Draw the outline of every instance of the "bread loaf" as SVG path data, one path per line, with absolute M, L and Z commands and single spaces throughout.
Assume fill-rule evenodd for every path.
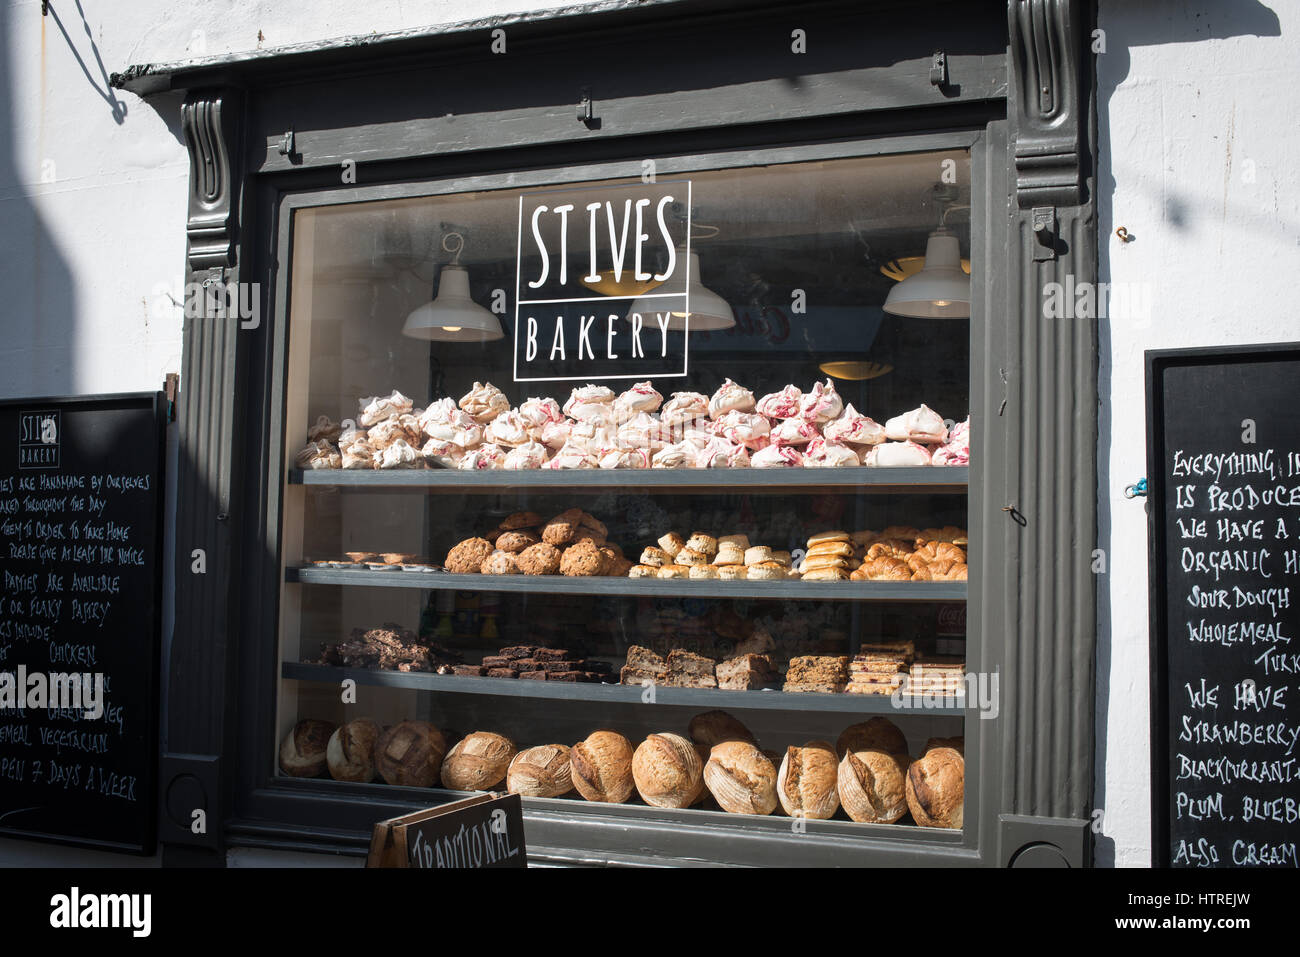
M 371 718 L 358 718 L 339 727 L 329 739 L 327 747 L 327 762 L 330 775 L 337 780 L 369 784 L 377 775 L 374 757 L 375 745 L 382 733 L 382 728 Z
M 763 815 L 771 814 L 778 804 L 776 785 L 777 772 L 771 761 L 754 745 L 744 741 L 731 740 L 722 742 L 714 747 L 704 769 L 704 781 L 710 792 L 725 811 L 732 813 Z
M 490 732 L 476 731 L 463 738 L 446 754 L 441 766 L 441 779 L 444 786 L 453 790 L 488 790 L 505 779 L 511 762 L 516 752 L 515 744 L 504 736 Z
M 892 754 L 906 754 L 908 750 L 907 741 L 901 730 L 887 718 L 876 716 L 867 721 L 852 725 L 845 729 L 837 739 L 836 750 L 838 758 L 843 758 L 846 753 L 860 751 L 877 750 Z
M 664 808 L 685 808 L 696 802 L 703 787 L 703 763 L 692 742 L 680 735 L 669 733 L 650 734 L 637 748 L 632 758 L 632 772 L 636 790 L 648 805 Z
M 708 759 L 713 747 L 724 741 L 735 740 L 756 744 L 756 739 L 748 729 L 737 719 L 725 711 L 714 710 L 695 715 L 689 723 L 688 732 L 704 760 Z
M 634 788 L 632 769 L 633 748 L 625 736 L 610 730 L 598 730 L 571 748 L 570 759 L 573 785 L 586 800 L 607 803 L 621 803 L 629 797 Z
M 962 755 L 953 748 L 940 747 L 932 749 L 910 765 L 906 777 L 906 799 L 913 818 L 919 826 L 955 829 L 961 829 L 963 824 L 964 780 L 964 761 Z
M 841 805 L 852 820 L 862 823 L 890 824 L 901 818 L 908 810 L 905 788 L 905 768 L 899 757 L 874 748 L 847 752 L 838 766 L 838 792 Z
M 332 722 L 314 719 L 305 719 L 295 724 L 283 741 L 279 751 L 279 767 L 285 774 L 297 777 L 317 777 L 325 773 L 327 766 L 327 746 L 336 726 Z
M 530 797 L 558 797 L 573 790 L 570 762 L 570 747 L 553 743 L 522 750 L 511 760 L 507 775 L 508 792 Z
M 837 787 L 837 761 L 833 748 L 827 741 L 810 741 L 801 747 L 788 747 L 778 772 L 777 793 L 781 805 L 788 815 L 820 820 L 829 819 L 835 814 L 840 804 Z
M 375 751 L 376 766 L 381 776 L 388 784 L 415 787 L 428 787 L 437 782 L 446 748 L 445 740 L 438 728 L 428 722 L 406 719 L 383 732 L 376 744 Z

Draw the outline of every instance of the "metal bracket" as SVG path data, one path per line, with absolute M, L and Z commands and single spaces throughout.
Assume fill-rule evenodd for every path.
M 48 15 L 49 11 L 49 0 L 42 0 L 41 12 L 43 17 Z
M 590 128 L 595 121 L 594 116 L 594 111 L 590 88 L 584 86 L 580 91 L 580 100 L 577 111 L 577 119 Z
M 946 54 L 944 51 L 936 51 L 932 57 L 930 69 L 930 81 L 933 86 L 941 87 L 948 85 L 948 76 Z
M 1033 207 L 1031 213 L 1032 228 L 1038 244 L 1034 247 L 1033 259 L 1037 262 L 1055 260 L 1057 256 L 1057 244 L 1058 228 L 1056 211 L 1055 207 Z
M 294 132 L 291 127 L 283 136 L 278 147 L 278 151 L 280 155 L 292 157 L 295 150 L 295 141 Z

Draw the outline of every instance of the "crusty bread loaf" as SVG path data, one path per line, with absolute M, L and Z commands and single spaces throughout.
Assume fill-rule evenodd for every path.
M 297 777 L 316 777 L 326 773 L 328 743 L 336 727 L 332 722 L 315 719 L 305 719 L 297 723 L 285 737 L 279 750 L 279 767 L 285 774 Z
M 372 719 L 363 717 L 351 721 L 335 730 L 327 744 L 327 762 L 330 775 L 337 780 L 362 783 L 369 783 L 377 776 L 374 755 L 375 745 L 382 733 L 382 728 Z
M 756 744 L 756 739 L 746 726 L 727 712 L 720 710 L 714 710 L 698 714 L 691 719 L 688 728 L 688 732 L 704 760 L 708 759 L 713 747 L 724 741 L 738 740 Z
M 682 736 L 671 733 L 650 734 L 637 748 L 632 758 L 632 771 L 636 789 L 644 801 L 654 807 L 671 808 L 685 808 L 696 802 L 703 787 L 703 763 L 692 742 Z
M 908 810 L 905 779 L 905 756 L 891 755 L 882 750 L 866 749 L 846 753 L 838 766 L 838 791 L 841 805 L 852 820 L 862 823 L 890 824 L 901 818 Z
M 427 722 L 407 719 L 386 730 L 376 743 L 375 752 L 376 766 L 381 776 L 388 784 L 415 787 L 429 787 L 439 780 L 439 775 L 447 743 L 438 728 Z
M 890 754 L 907 753 L 908 749 L 906 738 L 898 727 L 887 718 L 877 716 L 866 721 L 852 725 L 845 729 L 837 739 L 836 748 L 837 755 L 841 758 L 849 751 L 879 750 Z
M 598 730 L 573 746 L 570 753 L 571 773 L 574 786 L 586 800 L 607 803 L 621 803 L 629 797 L 635 787 L 632 772 L 633 749 L 626 737 L 612 730 Z
M 957 736 L 955 737 L 932 737 L 928 739 L 922 749 L 921 753 L 924 754 L 935 748 L 945 747 L 953 749 L 964 756 L 964 736 Z
M 570 763 L 570 748 L 564 745 L 554 744 L 538 746 L 521 751 L 511 760 L 507 775 L 507 791 L 530 797 L 558 797 L 573 790 Z
M 964 761 L 962 755 L 953 748 L 940 747 L 932 749 L 910 765 L 906 777 L 906 801 L 915 821 L 919 826 L 955 829 L 961 829 L 963 825 L 964 779 Z
M 514 743 L 504 736 L 490 732 L 476 731 L 463 738 L 446 754 L 441 766 L 441 779 L 444 787 L 454 790 L 488 790 L 505 779 L 510 763 L 517 751 Z
M 788 815 L 821 820 L 832 818 L 839 806 L 837 783 L 837 759 L 831 745 L 827 741 L 816 740 L 799 747 L 788 747 L 780 766 L 777 781 L 777 794 L 782 807 Z
M 713 748 L 704 769 L 704 779 L 709 791 L 725 811 L 732 813 L 763 815 L 771 814 L 778 804 L 776 785 L 777 772 L 772 762 L 754 745 L 744 741 L 724 741 Z

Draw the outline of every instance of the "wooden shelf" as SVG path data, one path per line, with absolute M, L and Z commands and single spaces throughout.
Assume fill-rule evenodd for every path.
M 933 467 L 877 468 L 858 467 L 854 468 L 585 470 L 486 470 L 471 472 L 448 469 L 346 470 L 330 469 L 310 470 L 292 469 L 289 474 L 288 483 L 353 488 L 394 488 L 496 493 L 513 490 L 558 490 L 622 488 L 630 491 L 659 490 L 670 492 L 717 492 L 854 490 L 875 493 L 967 494 L 969 467 Z
M 617 684 L 551 682 L 346 668 L 327 665 L 284 662 L 281 673 L 284 679 L 337 685 L 348 678 L 359 684 L 443 693 L 470 694 L 639 705 L 646 688 Z M 655 688 L 655 704 L 731 710 L 755 709 L 871 715 L 925 715 L 936 717 L 961 715 L 965 709 L 965 696 L 943 699 L 941 707 L 924 707 L 905 697 L 903 706 L 895 706 L 890 696 L 806 693 L 788 693 L 772 690 L 734 691 L 664 687 Z
M 899 602 L 943 602 L 966 601 L 967 582 L 876 581 L 810 582 L 795 580 L 773 581 L 664 580 L 597 577 L 455 574 L 445 572 L 387 571 L 288 567 L 284 577 L 292 583 L 373 587 L 611 596 L 629 598 L 663 596 L 714 598 L 741 598 Z

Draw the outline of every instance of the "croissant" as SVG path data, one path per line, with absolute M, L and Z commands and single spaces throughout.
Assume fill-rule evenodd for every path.
M 968 581 L 968 565 L 964 563 L 955 563 L 949 570 L 945 576 L 945 580 L 952 581 Z
M 937 580 L 932 575 L 928 565 L 922 564 L 914 568 L 911 576 L 911 580 L 918 581 L 926 581 Z
M 919 571 L 928 567 L 930 560 L 929 556 L 922 552 L 918 551 L 907 556 L 903 559 L 909 568 L 914 573 Z
M 891 557 L 877 557 L 863 566 L 867 571 L 867 577 L 872 580 L 894 580 L 899 581 L 911 579 L 912 573 L 905 562 L 899 559 Z
M 885 539 L 872 544 L 866 551 L 866 560 L 872 560 L 881 556 L 900 558 L 912 553 L 915 549 L 911 543 L 900 539 Z

